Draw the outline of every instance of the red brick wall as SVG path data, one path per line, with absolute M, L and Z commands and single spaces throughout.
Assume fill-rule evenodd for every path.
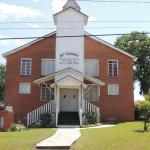
M 41 66 L 42 58 L 55 58 L 55 39 L 53 38 L 48 39 L 48 38 L 44 40 L 43 40 L 28 47 L 21 51 L 9 56 L 7 59 L 7 63 L 6 70 L 7 68 L 6 81 L 5 100 L 6 103 L 12 105 L 15 113 L 15 120 L 20 119 L 24 122 L 26 115 L 26 113 L 31 111 L 36 108 L 44 104 L 46 102 L 41 102 L 40 99 L 40 89 L 37 85 L 33 84 L 33 81 L 37 79 L 41 78 Z M 30 76 L 20 76 L 20 68 L 21 58 L 25 58 L 27 57 L 32 58 L 32 75 Z M 19 84 L 22 83 L 31 83 L 31 94 L 27 95 L 25 95 L 19 94 Z
M 96 104 L 100 106 L 103 121 L 108 121 L 110 117 L 115 117 L 119 121 L 124 121 L 128 120 L 129 121 L 134 119 L 133 104 L 133 73 L 132 68 L 133 60 L 128 57 L 115 51 L 108 47 L 104 45 L 90 39 L 91 38 L 85 38 L 85 58 L 92 58 L 100 60 L 100 74 L 99 79 L 105 82 L 106 84 L 104 87 L 101 87 L 101 94 L 99 103 Z M 41 78 L 41 58 L 55 58 L 55 41 L 54 37 L 49 39 L 45 39 L 39 42 L 28 47 L 21 51 L 11 55 L 7 59 L 7 71 L 6 82 L 5 99 L 6 103 L 14 106 L 15 119 L 21 119 L 25 117 L 26 113 L 44 104 L 45 103 L 40 101 L 40 88 L 31 82 L 36 79 Z M 107 76 L 107 59 L 119 59 L 119 76 L 116 78 L 111 78 Z M 32 75 L 25 77 L 20 75 L 20 66 L 21 58 L 25 57 L 32 58 Z M 120 96 L 107 96 L 107 84 L 110 83 L 118 83 L 120 86 Z M 31 91 L 31 95 L 19 95 L 19 83 L 25 83 L 32 83 Z
M 105 82 L 106 85 L 103 87 L 101 87 L 101 94 L 99 102 L 100 103 L 97 103 L 98 106 L 99 104 L 103 122 L 104 121 L 110 121 L 111 118 L 115 118 L 116 121 L 129 121 L 134 120 L 134 107 L 133 86 L 133 60 L 130 58 L 110 48 L 109 47 L 95 41 L 90 38 L 86 38 L 85 41 L 85 58 L 94 59 L 99 59 L 100 63 L 100 74 L 99 79 Z M 108 77 L 108 67 L 107 69 L 109 59 L 117 59 L 119 62 L 119 72 L 118 77 L 114 78 L 115 77 Z M 120 88 L 120 92 L 119 96 L 108 96 L 108 84 L 119 84 Z
M 0 117 L 4 117 L 4 127 L 2 128 L 0 128 L 0 131 L 5 131 L 10 128 L 12 123 L 14 123 L 14 113 L 12 112 L 10 112 L 6 110 L 0 110 Z

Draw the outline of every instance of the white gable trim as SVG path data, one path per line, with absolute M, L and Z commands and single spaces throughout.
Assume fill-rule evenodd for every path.
M 134 56 L 120 49 L 105 41 L 95 36 L 91 36 L 93 35 L 85 31 L 85 35 L 89 36 L 90 38 L 105 45 L 123 54 L 133 59 L 136 59 Z
M 24 45 L 10 51 L 3 54 L 2 55 L 5 59 L 6 57 L 19 51 L 32 45 L 33 44 L 38 42 L 42 40 L 46 37 L 49 37 L 55 34 L 57 32 L 55 31 L 53 32 L 51 32 L 51 33 L 41 37 L 42 38 L 39 38 L 28 43 Z
M 54 79 L 57 74 L 60 74 L 66 71 L 73 71 L 73 72 L 78 74 L 82 76 L 84 79 L 92 82 L 100 86 L 104 86 L 106 84 L 100 80 L 93 77 L 89 75 L 85 74 L 82 73 L 75 70 L 71 68 L 66 68 L 66 69 L 59 71 L 55 73 L 42 78 L 38 79 L 34 81 L 33 82 L 33 83 L 38 85 L 39 84 L 44 83 L 42 82 L 46 82 Z
M 49 37 L 57 33 L 56 32 L 56 31 L 52 32 L 51 33 L 44 36 L 28 43 L 24 45 L 10 51 L 3 54 L 2 55 L 5 59 L 6 57 L 19 51 L 32 45 L 33 44 L 38 42 L 42 40 L 46 37 Z M 93 35 L 85 31 L 85 35 L 90 37 L 92 39 L 105 45 L 123 54 L 135 60 L 136 58 L 132 55 L 118 48 L 117 48 L 111 44 L 97 37 L 93 36 L 91 36 Z
M 77 83 L 79 85 L 83 85 L 84 88 L 87 88 L 87 85 L 77 79 L 76 79 L 73 77 L 69 75 L 70 76 L 67 76 L 59 80 L 51 85 L 49 85 L 53 88 L 55 85 L 59 85 L 60 83 L 60 86 L 62 82 L 66 80 L 71 80 L 75 82 L 77 86 Z M 72 86 L 74 86 L 73 84 Z

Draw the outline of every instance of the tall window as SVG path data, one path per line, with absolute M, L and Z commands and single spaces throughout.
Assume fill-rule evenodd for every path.
M 108 74 L 110 77 L 114 77 L 118 76 L 118 61 L 116 60 L 109 60 L 108 63 Z
M 97 86 L 92 86 L 92 87 L 88 89 L 85 93 L 84 98 L 88 101 L 99 101 L 100 91 L 99 87 Z
M 51 90 L 47 87 L 44 85 L 42 85 L 41 88 L 41 100 L 43 101 L 47 101 L 54 100 L 54 89 L 51 89 Z
M 53 59 L 42 59 L 42 75 L 45 76 L 51 74 L 55 72 L 55 60 Z
M 22 58 L 21 61 L 21 67 L 20 74 L 23 75 L 28 76 L 26 75 L 31 75 L 31 67 L 32 59 L 30 58 Z
M 4 126 L 4 117 L 0 116 L 0 128 L 3 128 Z

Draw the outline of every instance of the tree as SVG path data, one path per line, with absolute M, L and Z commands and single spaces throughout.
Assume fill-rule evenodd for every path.
M 147 131 L 148 129 L 148 123 L 150 119 L 150 102 L 148 101 L 142 101 L 144 102 L 140 102 L 140 105 L 139 103 L 138 108 L 140 113 L 140 117 L 143 119 L 144 123 L 144 131 Z
M 5 65 L 1 64 L 0 65 L 0 101 L 3 101 L 4 96 L 5 82 L 5 76 L 6 72 Z
M 132 32 L 131 34 L 127 35 L 125 35 L 118 37 L 115 43 L 115 46 L 135 56 L 136 58 L 136 60 L 134 64 L 135 66 L 134 75 L 134 79 L 139 81 L 140 83 L 140 94 L 148 94 L 150 87 L 150 37 L 147 36 L 149 35 L 143 32 L 142 33 L 138 32 Z

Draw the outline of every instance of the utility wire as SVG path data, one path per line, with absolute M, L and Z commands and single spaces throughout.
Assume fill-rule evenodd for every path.
M 130 23 L 143 23 L 150 22 L 150 20 L 103 20 L 99 21 L 101 20 L 98 20 L 94 21 L 89 21 L 87 22 L 95 23 L 100 22 L 101 23 L 105 23 L 109 22 L 114 23 L 127 23 L 125 22 Z M 53 23 L 55 22 L 47 21 L 11 21 L 1 22 L 0 20 L 0 24 L 22 24 L 26 23 L 24 24 L 30 23 L 34 24 L 34 23 L 38 24 L 36 23 L 41 24 L 48 24 Z M 67 21 L 61 21 L 61 23 L 69 23 L 80 22 L 84 22 L 82 21 L 69 21 L 65 20 Z
M 149 30 L 150 27 L 142 27 L 138 26 L 132 27 L 134 26 L 131 27 L 127 26 L 129 27 L 125 26 L 120 27 L 122 26 L 115 26 L 111 27 L 110 25 L 110 27 L 102 26 L 100 27 L 89 27 L 84 29 L 95 29 L 93 30 L 98 29 L 110 29 L 108 28 L 112 29 L 110 28 L 116 29 L 121 28 L 119 29 L 126 28 L 124 29 L 135 28 L 144 28 L 142 29 L 148 28 Z M 0 28 L 0 30 L 43 30 L 54 29 L 55 31 L 56 28 L 44 28 L 46 27 L 42 28 Z M 65 30 L 74 29 L 81 29 L 79 28 L 58 28 L 56 29 L 67 29 Z
M 136 1 L 132 0 L 123 0 L 125 1 L 117 0 L 112 0 L 114 1 L 108 0 L 78 0 L 76 1 L 90 2 L 95 2 L 108 3 L 128 3 L 141 4 L 150 4 L 150 1 L 142 1 L 134 0 Z
M 46 36 L 32 37 L 19 37 L 5 38 L 0 38 L 0 40 L 11 40 L 26 39 L 37 39 L 52 38 L 68 38 L 83 37 L 87 37 L 88 36 L 93 37 L 108 36 L 120 36 L 125 35 L 129 35 L 132 33 L 126 33 L 120 34 L 122 33 L 119 33 L 115 34 L 97 34 L 93 35 L 95 34 L 83 35 L 68 36 L 52 36 L 50 37 Z M 139 34 L 143 34 L 141 35 L 146 34 L 150 34 L 150 32 L 145 32 L 141 33 L 136 33 Z

